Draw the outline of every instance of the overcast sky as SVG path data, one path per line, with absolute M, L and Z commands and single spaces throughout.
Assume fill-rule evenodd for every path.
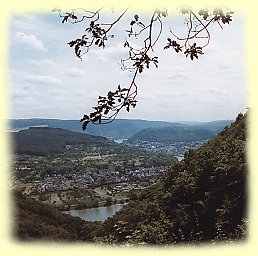
M 75 57 L 73 49 L 68 46 L 67 42 L 81 36 L 85 26 L 84 24 L 74 25 L 68 23 L 62 24 L 58 14 L 49 12 L 45 14 L 32 13 L 21 16 L 13 16 L 10 22 L 10 56 L 9 61 L 11 118 L 35 118 L 80 119 L 84 113 L 88 114 L 96 103 L 99 95 L 105 96 L 109 90 L 115 90 L 118 84 L 129 85 L 132 73 L 120 70 L 119 59 L 127 57 L 127 50 L 122 46 L 127 34 L 123 31 L 130 27 L 131 15 L 125 16 L 114 30 L 115 37 L 109 40 L 105 49 L 93 48 L 84 56 L 82 61 Z M 174 121 L 205 121 L 227 119 L 234 119 L 239 112 L 244 112 L 248 105 L 247 98 L 246 71 L 245 64 L 244 18 L 236 14 L 231 25 L 225 25 L 223 30 L 218 26 L 214 25 L 211 29 L 211 42 L 204 50 L 205 54 L 201 56 L 199 60 L 192 61 L 181 54 L 177 54 L 171 50 L 163 50 L 167 37 L 171 37 L 170 28 L 185 36 L 186 28 L 180 18 L 171 16 L 165 20 L 163 32 L 159 45 L 156 49 L 154 55 L 159 56 L 159 68 L 153 67 L 139 75 L 137 80 L 138 88 L 138 106 L 129 113 L 125 111 L 120 113 L 119 118 Z M 107 14 L 104 18 L 109 21 Z M 137 44 L 141 44 L 140 39 Z

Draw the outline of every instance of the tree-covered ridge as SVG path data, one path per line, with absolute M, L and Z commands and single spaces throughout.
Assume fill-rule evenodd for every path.
M 95 229 L 99 222 L 87 222 L 82 220 L 78 217 L 73 217 L 67 214 L 63 214 L 53 206 L 44 204 L 38 201 L 33 200 L 19 192 L 15 191 L 13 194 L 15 203 L 14 214 L 15 212 L 14 225 L 14 236 L 19 239 L 23 240 L 26 239 L 33 240 L 38 239 L 67 241 L 86 240 L 88 241 L 91 238 L 90 233 Z
M 128 140 L 129 142 L 140 141 L 147 141 L 163 143 L 170 144 L 176 142 L 187 142 L 204 140 L 212 138 L 215 134 L 209 130 L 192 128 L 180 127 L 166 127 L 162 128 L 149 128 L 142 130 L 136 134 Z
M 191 150 L 186 153 L 183 161 L 175 163 L 165 177 L 158 183 L 152 187 L 141 192 L 138 196 L 137 200 L 128 204 L 112 218 L 107 219 L 100 230 L 97 240 L 106 241 L 113 243 L 121 242 L 138 243 L 157 243 L 168 244 L 182 242 L 196 242 L 245 238 L 245 230 L 247 193 L 246 188 L 247 163 L 245 154 L 246 146 L 246 116 L 239 114 L 236 120 L 230 127 L 226 127 L 217 137 L 211 140 L 197 150 Z
M 33 127 L 28 128 L 30 129 L 23 130 L 16 133 L 12 133 L 14 146 L 14 151 L 20 154 L 25 154 L 44 155 L 56 153 L 63 153 L 72 146 L 76 145 L 78 150 L 82 147 L 85 149 L 89 147 L 107 147 L 116 145 L 117 144 L 103 137 L 79 133 L 57 128 L 43 127 L 45 128 Z

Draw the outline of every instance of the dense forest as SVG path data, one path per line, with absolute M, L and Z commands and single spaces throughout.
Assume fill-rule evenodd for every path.
M 14 191 L 13 195 L 14 199 L 15 206 L 14 211 L 15 216 L 14 227 L 14 236 L 22 240 L 33 240 L 37 239 L 58 240 L 68 240 L 72 241 L 81 240 L 87 240 L 92 237 L 87 236 L 94 230 L 99 223 L 97 222 L 87 222 L 82 220 L 78 217 L 74 217 L 67 214 L 63 214 L 52 205 L 47 205 L 39 201 L 36 201 L 24 195 L 18 191 Z
M 68 216 L 62 217 L 54 210 L 28 199 L 19 193 L 15 193 L 17 207 L 16 212 L 16 235 L 21 238 L 43 238 L 72 240 L 76 239 L 102 243 L 121 244 L 127 243 L 134 244 L 158 244 L 195 243 L 244 239 L 246 235 L 247 211 L 247 188 L 246 184 L 247 174 L 246 146 L 247 128 L 247 115 L 239 114 L 235 122 L 228 126 L 214 138 L 206 143 L 198 149 L 186 152 L 183 160 L 179 162 L 174 162 L 170 170 L 154 185 L 135 194 L 134 200 L 132 200 L 113 216 L 102 223 L 97 222 L 89 223 Z M 48 236 L 49 232 L 53 235 Z

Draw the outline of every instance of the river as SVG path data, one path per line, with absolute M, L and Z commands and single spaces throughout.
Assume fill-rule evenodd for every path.
M 89 221 L 103 221 L 109 217 L 110 217 L 115 214 L 115 212 L 119 211 L 123 206 L 123 204 L 116 204 L 114 205 L 113 205 L 105 207 L 92 208 L 88 209 L 74 210 L 64 211 L 64 213 L 79 217 L 84 220 Z

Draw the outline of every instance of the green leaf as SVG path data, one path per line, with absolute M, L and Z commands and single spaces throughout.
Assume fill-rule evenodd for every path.
M 88 125 L 90 121 L 85 121 L 82 125 L 83 132 L 85 129 L 86 131 L 87 125 Z

